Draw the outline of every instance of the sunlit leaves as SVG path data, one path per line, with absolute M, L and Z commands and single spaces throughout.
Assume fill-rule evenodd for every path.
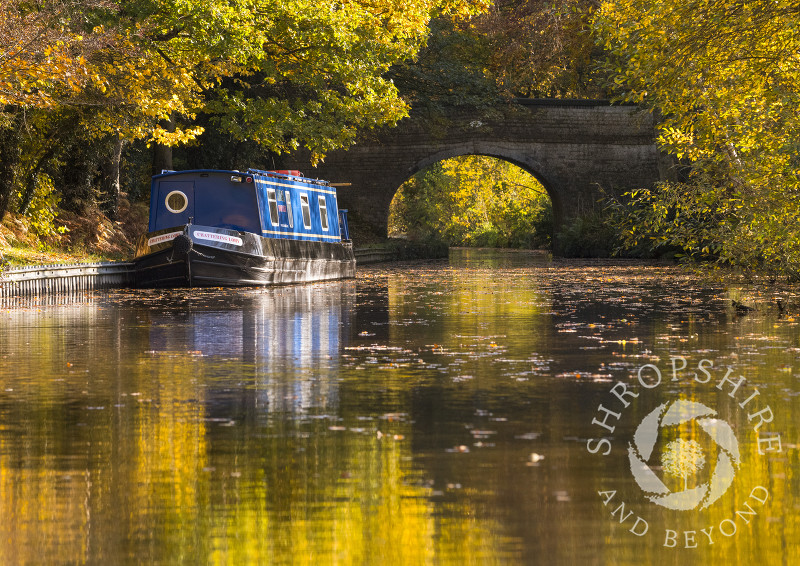
M 413 237 L 435 237 L 453 245 L 516 247 L 531 247 L 548 244 L 551 229 L 549 199 L 544 189 L 533 176 L 520 168 L 501 160 L 483 156 L 465 156 L 443 161 L 411 179 L 400 190 L 392 203 L 391 229 L 408 233 Z
M 299 0 L 280 2 L 272 0 L 238 0 L 234 2 L 211 2 L 152 0 L 144 5 L 147 16 L 140 25 L 145 37 L 137 45 L 149 51 L 148 61 L 160 58 L 167 62 L 159 77 L 173 75 L 173 90 L 182 106 L 169 109 L 172 113 L 191 117 L 197 111 L 216 116 L 218 126 L 238 138 L 253 140 L 278 153 L 306 146 L 315 158 L 321 158 L 327 151 L 352 144 L 359 129 L 394 123 L 405 115 L 406 108 L 392 83 L 382 77 L 391 64 L 414 56 L 427 35 L 427 26 L 432 13 L 448 7 L 445 3 L 423 0 L 402 3 L 392 0 L 338 2 Z M 481 3 L 466 3 L 472 10 Z
M 52 108 L 61 97 L 75 94 L 83 88 L 89 75 L 86 58 L 102 46 L 107 38 L 103 27 L 85 30 L 86 24 L 79 16 L 87 16 L 94 10 L 104 9 L 105 3 L 101 0 L 85 0 L 74 2 L 54 0 L 38 5 L 18 0 L 0 0 L 0 106 L 16 105 Z
M 253 140 L 278 153 L 306 145 L 317 159 L 331 149 L 352 144 L 359 129 L 394 123 L 405 115 L 406 107 L 393 84 L 383 76 L 391 65 L 413 57 L 425 40 L 431 16 L 466 17 L 486 7 L 485 0 L 458 3 L 441 0 L 352 0 L 348 1 L 272 0 L 131 0 L 118 2 L 89 0 L 76 4 L 47 3 L 48 8 L 29 7 L 18 0 L 0 2 L 4 17 L 0 32 L 4 55 L 0 59 L 0 103 L 50 108 L 60 104 L 96 108 L 96 116 L 87 126 L 94 136 L 106 133 L 170 144 L 190 141 L 203 131 L 193 122 L 200 112 L 217 116 L 217 126 L 241 139 Z M 171 119 L 177 127 L 168 129 L 159 124 Z
M 595 0 L 560 0 L 543 2 L 532 0 L 498 0 L 488 13 L 470 22 L 470 28 L 486 37 L 490 45 L 489 61 L 493 74 L 501 88 L 518 96 L 549 97 L 598 97 L 603 91 L 597 80 L 596 65 L 594 59 L 597 50 L 589 33 L 591 17 L 596 6 Z
M 605 46 L 616 58 L 616 82 L 624 98 L 636 102 L 645 102 L 658 108 L 666 116 L 665 128 L 683 135 L 682 145 L 698 157 L 731 159 L 718 151 L 721 145 L 730 144 L 738 153 L 764 150 L 767 142 L 780 144 L 769 136 L 790 123 L 796 128 L 791 101 L 796 101 L 800 93 L 797 80 L 800 76 L 800 31 L 797 27 L 800 8 L 789 9 L 789 3 L 765 2 L 748 3 L 741 0 L 650 3 L 642 0 L 605 1 L 595 24 Z
M 800 256 L 795 255 L 800 233 L 794 223 L 800 211 L 792 195 L 800 193 L 800 179 L 797 174 L 800 119 L 796 110 L 800 101 L 800 6 L 787 1 L 697 0 L 654 3 L 641 0 L 611 0 L 602 4 L 595 22 L 599 37 L 611 55 L 608 64 L 621 98 L 657 108 L 663 120 L 658 140 L 664 150 L 692 165 L 688 184 L 665 191 L 663 198 L 654 193 L 648 205 L 654 213 L 657 201 L 670 208 L 670 232 L 665 232 L 652 213 L 647 216 L 656 237 L 688 249 L 689 253 L 708 253 L 709 249 L 723 261 L 795 274 L 800 273 Z M 712 200 L 715 213 L 708 222 L 679 226 L 688 218 L 704 218 L 704 209 Z

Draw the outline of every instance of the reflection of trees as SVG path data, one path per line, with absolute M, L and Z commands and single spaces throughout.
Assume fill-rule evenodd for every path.
M 533 336 L 544 335 L 548 326 L 540 314 L 549 310 L 549 298 L 535 287 L 515 284 L 503 269 L 509 267 L 508 260 L 499 265 L 488 253 L 472 250 L 458 250 L 457 255 L 460 261 L 472 266 L 471 275 L 468 279 L 457 267 L 448 269 L 443 279 L 414 281 L 401 274 L 389 279 L 389 307 L 392 343 L 427 340 L 429 344 L 443 345 L 449 349 L 469 346 L 476 340 L 491 344 L 490 338 L 502 339 L 503 346 L 519 337 L 529 340 Z M 530 261 L 530 254 L 518 252 L 526 261 Z
M 645 415 L 659 404 L 673 399 L 676 392 L 659 388 L 633 401 L 614 433 L 615 451 L 608 457 L 592 456 L 584 451 L 575 463 L 576 467 L 590 470 L 584 489 L 588 500 L 593 503 L 594 522 L 602 526 L 606 537 L 617 544 L 606 547 L 598 563 L 613 565 L 661 564 L 665 560 L 659 552 L 667 529 L 677 531 L 677 553 L 686 543 L 685 531 L 695 531 L 697 548 L 683 551 L 695 553 L 697 563 L 738 563 L 781 564 L 796 551 L 788 549 L 796 545 L 790 533 L 800 532 L 800 521 L 790 509 L 798 496 L 797 455 L 790 452 L 771 456 L 758 455 L 755 434 L 747 415 L 727 393 L 717 391 L 713 382 L 707 386 L 690 385 L 681 391 L 681 395 L 714 408 L 737 434 L 742 464 L 736 470 L 734 481 L 721 498 L 703 510 L 677 511 L 662 508 L 645 500 L 641 489 L 632 480 L 626 453 L 626 444 Z M 718 447 L 712 442 L 707 445 L 698 442 L 704 435 L 695 424 L 683 432 L 689 442 L 667 435 L 659 441 L 669 457 L 662 459 L 665 473 L 674 473 L 681 478 L 679 490 L 685 488 L 684 480 L 694 468 L 708 478 L 715 468 Z M 785 352 L 769 349 L 759 357 L 759 367 L 740 365 L 750 384 L 761 381 L 784 363 Z M 774 407 L 780 406 L 780 416 L 776 407 L 774 429 L 791 436 L 797 433 L 796 419 L 792 417 L 800 408 L 796 402 L 775 404 L 776 396 L 769 393 Z M 645 518 L 649 524 L 648 537 L 635 537 L 628 532 L 632 521 L 622 524 L 610 514 L 624 501 L 627 509 Z M 717 333 L 715 346 L 721 351 L 738 349 L 741 344 L 730 347 L 731 335 Z M 749 497 L 755 486 L 767 487 L 769 498 L 765 505 Z M 737 534 L 730 538 L 720 534 L 720 524 L 727 520 L 736 522 Z M 614 498 L 605 508 L 597 492 L 616 489 Z M 748 517 L 749 523 L 737 515 L 737 511 L 749 513 L 747 502 L 757 514 Z M 709 546 L 707 536 L 700 531 L 709 527 L 715 544 Z M 597 403 L 608 400 L 607 390 L 597 396 Z M 668 358 L 668 352 L 657 352 L 663 360 Z M 765 396 L 773 389 L 761 387 Z M 699 465 L 704 457 L 706 466 Z M 730 532 L 730 524 L 723 526 Z
M 340 339 L 350 331 L 340 314 L 348 299 L 314 298 L 283 310 L 274 294 L 231 306 L 238 315 L 230 316 L 209 298 L 169 316 L 164 304 L 121 308 L 113 303 L 21 312 L 0 323 L 0 352 L 9 357 L 0 374 L 8 390 L 0 400 L 0 553 L 1 563 L 102 563 L 151 562 L 168 564 L 259 563 L 427 564 L 435 560 L 461 564 L 479 546 L 486 557 L 494 555 L 496 527 L 489 521 L 466 518 L 474 513 L 452 503 L 452 519 L 437 518 L 430 491 L 414 469 L 411 454 L 412 427 L 408 422 L 360 421 L 354 415 L 374 414 L 369 399 L 357 400 L 341 411 L 333 388 Z M 237 323 L 245 344 L 218 342 L 213 356 L 200 353 L 211 336 L 196 334 L 210 320 L 219 332 L 232 332 Z M 294 387 L 305 380 L 310 386 L 304 401 L 285 399 L 302 393 Z M 270 356 L 289 356 L 293 363 L 278 363 Z
M 374 288 L 377 316 L 360 320 L 386 320 L 387 338 L 359 338 L 360 325 L 353 329 L 350 290 L 311 285 L 306 298 L 270 293 L 169 295 L 169 301 L 145 293 L 127 306 L 118 301 L 5 312 L 0 319 L 0 438 L 0 563 L 280 563 L 312 564 L 527 563 L 658 564 L 664 562 L 663 540 L 635 537 L 610 514 L 621 501 L 650 522 L 650 533 L 657 538 L 667 529 L 698 530 L 734 517 L 756 484 L 768 488 L 771 497 L 735 537 L 693 550 L 696 563 L 780 563 L 796 554 L 800 520 L 794 510 L 800 492 L 798 451 L 790 446 L 798 436 L 795 355 L 797 327 L 770 320 L 711 318 L 711 324 L 691 322 L 698 342 L 679 342 L 690 326 L 669 303 L 618 303 L 609 289 L 602 289 L 603 305 L 583 309 L 571 293 L 556 294 L 545 276 L 535 290 L 514 288 L 501 264 L 467 279 L 455 272 L 411 279 L 404 271 L 359 287 L 359 300 L 369 300 Z M 645 346 L 664 363 L 675 350 L 691 357 L 700 347 L 725 356 L 772 401 L 776 421 L 768 428 L 784 435 L 783 454 L 757 456 L 752 425 L 736 400 L 711 385 L 683 388 L 681 393 L 715 408 L 737 433 L 743 461 L 728 492 L 708 509 L 679 514 L 647 502 L 630 474 L 626 441 L 653 407 L 672 398 L 675 390 L 660 389 L 632 400 L 615 433 L 615 452 L 609 457 L 587 454 L 584 438 L 598 434 L 589 423 L 612 384 L 558 374 L 563 366 L 594 372 L 601 362 L 630 361 L 614 378 L 626 378 Z M 613 339 L 630 336 L 628 327 L 611 323 L 637 315 L 635 331 L 647 344 L 581 352 L 581 334 Z M 349 348 L 343 359 L 340 346 L 373 344 L 402 346 L 383 355 Z M 397 362 L 364 369 L 357 358 L 375 355 Z M 574 324 L 579 332 L 560 334 L 554 323 Z M 597 491 L 617 490 L 606 508 Z M 531 366 L 550 357 L 557 360 L 534 373 Z M 532 451 L 546 457 L 530 466 Z M 714 468 L 713 453 L 707 452 L 707 471 Z M 470 452 L 447 451 L 461 444 Z M 475 437 L 476 428 L 494 432 Z
M 446 269 L 418 281 L 401 272 L 389 278 L 392 342 L 418 354 L 431 369 L 425 373 L 412 367 L 372 372 L 384 389 L 398 388 L 397 406 L 406 407 L 414 424 L 414 455 L 436 487 L 452 482 L 466 487 L 456 497 L 463 509 L 474 508 L 478 518 L 498 517 L 496 535 L 516 539 L 524 562 L 583 563 L 632 565 L 671 563 L 679 554 L 663 556 L 664 529 L 678 529 L 678 547 L 686 542 L 682 531 L 695 530 L 699 549 L 691 550 L 697 563 L 784 563 L 796 554 L 800 520 L 793 510 L 800 493 L 798 452 L 792 448 L 771 456 L 757 456 L 752 424 L 738 402 L 712 384 L 665 385 L 632 401 L 614 433 L 615 452 L 607 457 L 588 455 L 584 440 L 599 433 L 590 423 L 600 403 L 606 403 L 613 380 L 631 380 L 632 369 L 651 360 L 666 368 L 670 355 L 681 354 L 695 362 L 704 356 L 735 367 L 771 401 L 776 420 L 771 427 L 785 438 L 797 438 L 800 407 L 795 391 L 797 327 L 771 318 L 729 319 L 712 289 L 666 273 L 663 285 L 654 285 L 652 274 L 613 266 L 515 269 L 501 261 L 479 264 L 482 252 L 470 250 L 458 258 L 471 264 L 468 270 Z M 678 513 L 648 502 L 632 477 L 626 447 L 639 422 L 657 405 L 672 399 L 676 392 L 711 406 L 737 431 L 743 461 L 728 492 L 708 509 Z M 627 508 L 650 522 L 649 537 L 636 537 L 610 513 L 624 500 Z M 758 484 L 771 492 L 766 506 L 750 500 L 758 515 L 747 524 L 735 515 Z M 534 357 L 553 360 L 541 374 L 529 374 L 520 382 L 513 362 Z M 730 540 L 719 534 L 719 523 L 726 519 L 736 519 L 739 533 Z M 496 430 L 482 449 L 465 428 Z M 714 525 L 715 545 L 707 546 L 700 529 Z M 537 466 L 524 467 L 533 450 L 546 456 Z M 614 500 L 605 508 L 598 491 L 617 490 Z M 514 435 L 531 431 L 542 433 L 535 441 L 516 439 Z M 704 473 L 713 473 L 715 453 L 710 451 Z M 471 452 L 450 454 L 445 450 L 463 444 Z M 583 375 L 557 377 L 566 367 Z M 510 284 L 511 278 L 531 277 L 526 284 Z M 502 354 L 494 354 L 490 343 L 493 336 Z M 482 493 L 468 492 L 466 486 L 480 486 Z M 612 382 L 593 381 L 599 372 Z M 622 369 L 597 369 L 617 362 Z M 504 417 L 508 424 L 491 421 L 492 416 Z M 619 343 L 637 336 L 639 343 Z

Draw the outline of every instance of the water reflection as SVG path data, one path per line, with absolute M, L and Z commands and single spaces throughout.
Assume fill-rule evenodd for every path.
M 562 564 L 791 563 L 798 555 L 800 485 L 797 474 L 799 318 L 765 309 L 742 317 L 730 308 L 729 288 L 705 284 L 671 266 L 549 262 L 543 255 L 458 251 L 447 261 L 362 268 L 357 281 L 261 290 L 150 291 L 86 295 L 65 304 L 20 303 L 4 306 L 0 320 L 0 558 L 3 564 L 206 564 Z M 709 405 L 736 431 L 743 461 L 729 490 L 709 509 L 677 512 L 649 503 L 631 473 L 627 445 L 646 415 L 677 396 Z M 671 356 L 711 359 L 746 376 L 746 392 L 758 387 L 775 416 L 761 431 L 781 432 L 783 451 L 758 455 L 758 431 L 728 384 L 719 390 L 685 376 L 628 398 L 629 406 L 616 405 L 610 390 L 618 380 L 635 387 L 637 367 L 650 363 L 668 370 Z M 602 404 L 619 414 L 612 434 L 593 423 Z M 737 515 L 756 485 L 771 495 L 763 504 L 750 500 L 756 515 Z M 587 451 L 587 439 L 609 438 L 608 456 Z M 638 516 L 647 521 L 650 537 L 630 532 Z M 669 548 L 668 530 L 675 531 L 676 548 L 696 541 L 697 549 Z M 720 534 L 730 518 L 738 525 L 736 537 Z M 686 429 L 687 438 L 703 440 L 696 427 Z M 710 525 L 714 544 L 704 544 Z
M 159 355 L 181 352 L 203 358 L 203 367 L 209 377 L 214 376 L 213 383 L 215 406 L 231 387 L 245 389 L 250 402 L 258 405 L 260 411 L 303 413 L 314 407 L 335 407 L 337 395 L 333 364 L 350 339 L 356 292 L 354 281 L 306 286 L 291 286 L 251 292 L 245 297 L 239 297 L 240 305 L 231 305 L 229 300 L 214 293 L 204 301 L 191 303 L 178 312 L 168 309 L 155 311 L 148 317 L 150 354 Z

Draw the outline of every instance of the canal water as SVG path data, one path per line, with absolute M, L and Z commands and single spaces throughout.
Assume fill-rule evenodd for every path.
M 800 486 L 797 442 L 800 413 L 800 299 L 785 291 L 777 295 L 745 285 L 707 282 L 674 266 L 604 261 L 553 261 L 534 253 L 453 250 L 449 260 L 363 267 L 354 281 L 254 290 L 127 291 L 4 303 L 0 312 L 0 555 L 1 564 L 340 564 L 344 565 L 489 564 L 796 564 L 800 559 Z

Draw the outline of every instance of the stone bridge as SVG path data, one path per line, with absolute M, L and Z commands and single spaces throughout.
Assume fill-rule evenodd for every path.
M 607 101 L 577 100 L 535 100 L 523 99 L 503 106 L 480 110 L 456 109 L 444 116 L 428 117 L 415 112 L 396 127 L 382 131 L 346 150 L 333 152 L 318 167 L 310 167 L 308 159 L 298 154 L 283 159 L 284 168 L 303 170 L 304 175 L 352 185 L 339 188 L 339 206 L 350 210 L 356 221 L 370 224 L 381 233 L 386 233 L 390 203 L 401 184 L 413 175 L 440 160 L 465 155 L 485 155 L 509 161 L 534 175 L 546 189 L 552 201 L 555 233 L 572 218 L 593 209 L 599 197 L 601 188 L 617 192 L 653 184 L 664 176 L 664 162 L 654 143 L 654 120 L 652 114 L 633 106 L 610 105 Z M 554 251 L 558 254 L 558 242 L 554 240 Z

